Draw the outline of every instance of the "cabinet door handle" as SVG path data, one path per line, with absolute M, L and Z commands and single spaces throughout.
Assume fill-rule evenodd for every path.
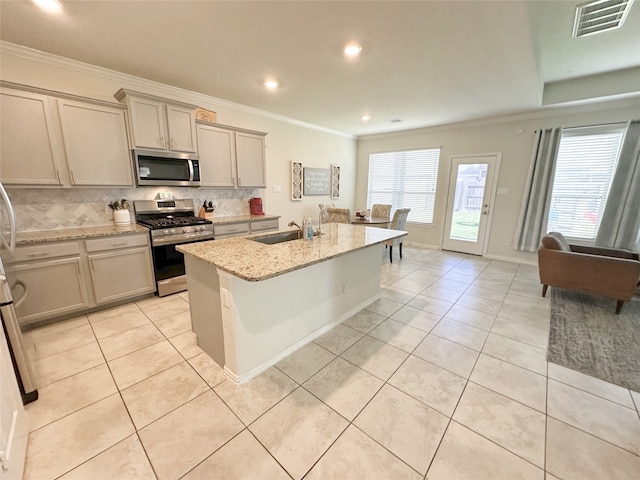
M 77 261 L 76 263 L 76 267 L 78 275 L 81 276 L 81 272 L 79 263 Z M 93 265 L 92 266 L 93 268 Z
M 75 184 L 75 180 L 74 177 L 73 172 L 74 171 L 70 170 L 71 183 L 74 184 Z
M 89 258 L 90 262 L 91 271 L 95 273 L 93 258 Z
M 127 246 L 128 245 L 127 242 L 120 242 L 118 243 L 113 243 L 111 244 L 114 248 Z
M 12 291 L 16 286 L 22 287 L 23 292 L 19 299 L 14 297 L 14 307 L 18 308 L 27 298 L 29 293 L 27 285 L 25 285 L 22 281 L 18 280 L 17 280 L 13 286 L 11 288 Z
M 49 252 L 34 252 L 36 253 L 32 253 L 28 254 L 28 257 L 32 258 L 36 258 L 48 256 L 49 254 Z
M 170 147 L 171 149 L 175 148 L 175 143 L 173 138 L 170 138 Z
M 56 170 L 56 175 L 58 183 L 58 184 L 62 184 L 61 183 L 59 172 L 57 168 Z
M 241 183 L 241 179 L 242 178 L 238 177 L 238 186 L 239 186 L 243 185 Z
M 158 142 L 161 147 L 164 147 L 165 146 L 165 142 L 164 137 L 160 137 Z

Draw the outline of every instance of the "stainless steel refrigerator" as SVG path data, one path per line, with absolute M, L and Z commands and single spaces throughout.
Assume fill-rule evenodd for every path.
M 24 348 L 20 326 L 15 311 L 10 286 L 0 257 L 0 313 L 4 334 L 7 339 L 10 354 L 24 405 L 38 399 L 38 392 L 28 356 Z M 0 183 L 0 233 L 1 241 L 0 252 L 6 249 L 13 254 L 16 243 L 16 228 L 14 212 L 10 200 L 4 187 Z

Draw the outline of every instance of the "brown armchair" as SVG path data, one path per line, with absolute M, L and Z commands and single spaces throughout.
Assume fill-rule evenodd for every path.
M 538 251 L 538 263 L 541 282 L 543 286 L 542 293 L 543 298 L 549 285 L 617 299 L 616 314 L 620 313 L 624 302 L 632 298 L 640 284 L 640 262 L 638 254 L 630 251 L 600 247 L 589 247 L 569 244 L 561 233 L 552 232 L 543 237 L 541 246 Z

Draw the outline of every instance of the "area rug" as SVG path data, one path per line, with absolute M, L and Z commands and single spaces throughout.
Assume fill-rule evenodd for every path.
M 548 361 L 633 390 L 640 393 L 640 299 L 637 295 L 630 301 L 625 303 L 620 314 L 615 314 L 616 301 L 608 299 L 557 288 L 551 288 L 551 321 L 547 357 Z

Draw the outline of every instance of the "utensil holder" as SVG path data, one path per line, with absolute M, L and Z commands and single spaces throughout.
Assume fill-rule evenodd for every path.
M 126 225 L 131 223 L 130 211 L 125 209 L 122 209 L 118 210 L 114 210 L 113 213 L 114 220 L 117 226 L 118 225 Z

